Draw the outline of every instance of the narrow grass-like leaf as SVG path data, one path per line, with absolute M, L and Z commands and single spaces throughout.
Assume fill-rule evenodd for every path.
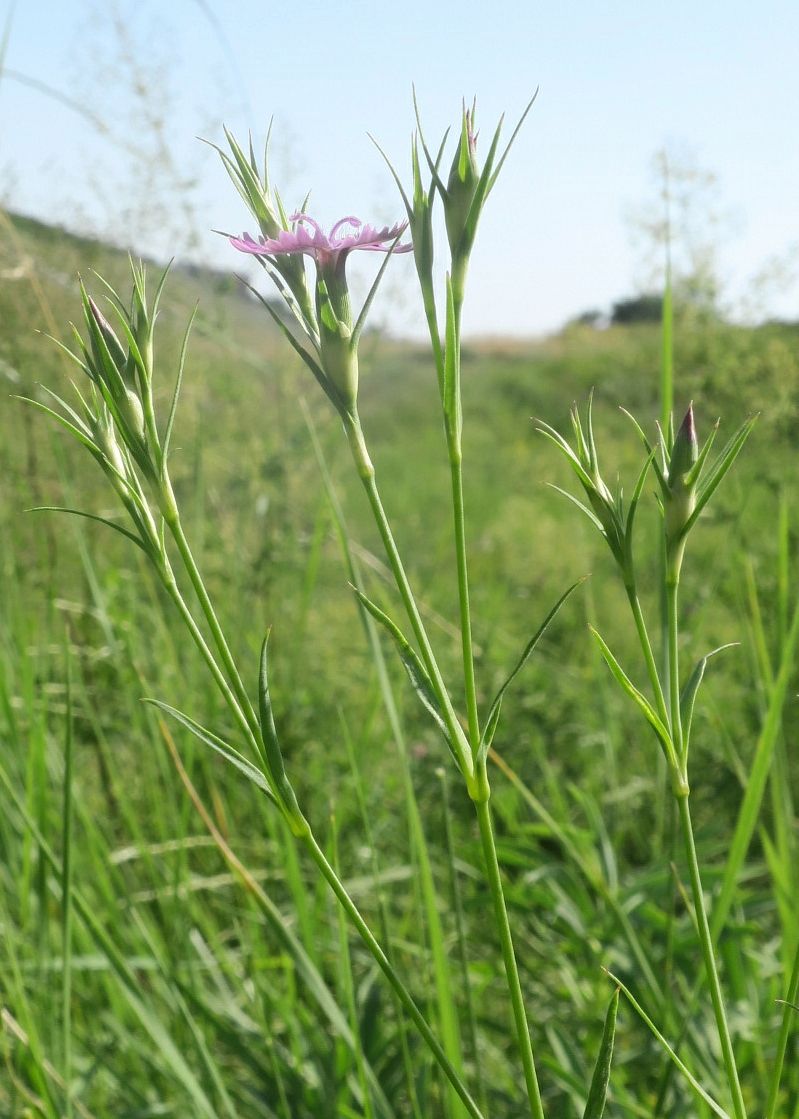
M 669 731 L 647 699 L 630 680 L 598 631 L 591 626 L 590 629 L 599 646 L 601 652 L 613 675 L 622 688 L 626 692 L 639 708 L 655 731 L 670 761 L 674 758 L 674 752 Z
M 562 606 L 571 595 L 585 580 L 586 576 L 576 581 L 562 594 L 525 647 L 518 661 L 496 694 L 489 710 L 478 753 L 479 762 L 484 761 L 488 750 L 492 743 L 498 722 L 501 706 L 505 693 L 512 682 L 525 666 L 544 634 Z
M 179 358 L 177 375 L 172 397 L 166 426 L 163 438 L 162 453 L 162 460 L 166 462 L 168 455 L 182 382 L 189 339 L 193 325 L 199 309 L 199 300 L 195 305 L 187 325 L 182 342 Z
M 264 793 L 270 801 L 275 802 L 275 796 L 265 774 L 239 752 L 210 731 L 180 711 L 161 701 L 147 698 L 145 702 L 168 714 L 175 719 L 201 741 L 208 746 L 244 775 Z
M 166 265 L 158 281 L 150 310 L 150 315 L 152 322 L 153 327 L 158 317 L 161 298 L 167 280 L 174 264 L 174 256 Z
M 458 757 L 451 741 L 440 703 L 436 695 L 430 678 L 418 655 L 406 639 L 397 625 L 373 602 L 358 588 L 352 587 L 359 601 L 369 614 L 387 630 L 395 642 L 401 659 L 416 694 L 441 731 L 454 758 L 458 763 Z
M 655 453 L 653 449 L 649 454 L 640 471 L 633 491 L 625 522 L 625 531 L 624 546 L 628 557 L 632 554 L 633 531 L 636 512 L 650 468 L 654 460 Z
M 92 429 L 85 419 L 94 420 L 94 414 L 81 394 L 74 381 L 69 380 L 84 409 L 86 419 L 80 416 L 67 402 L 45 384 L 40 386 L 50 397 L 56 401 L 66 414 L 87 437 L 92 438 Z M 98 399 L 96 390 L 92 384 L 92 391 L 94 398 Z
M 601 1043 L 594 1070 L 588 1097 L 582 1119 L 601 1119 L 604 1113 L 611 1068 L 619 998 L 619 987 L 613 993 L 606 1015 Z
M 799 635 L 799 606 L 797 606 L 781 654 L 781 663 L 768 699 L 768 708 L 756 746 L 733 836 L 731 840 L 720 891 L 712 911 L 711 928 L 714 944 L 718 939 L 727 919 L 734 898 L 739 876 L 757 823 L 775 748 L 782 724 L 782 715 L 789 683 L 794 669 Z
M 536 422 L 536 429 L 551 441 L 565 455 L 582 485 L 589 490 L 596 490 L 593 480 L 584 468 L 583 464 L 564 438 L 553 428 L 540 420 Z
M 74 424 L 64 416 L 42 402 L 30 397 L 19 396 L 15 398 L 35 407 L 52 418 L 68 431 L 85 447 L 97 458 L 101 455 L 95 443 Z
M 381 281 L 403 234 L 403 229 L 393 241 L 385 254 L 383 261 L 368 292 L 361 310 L 352 332 L 351 343 L 353 347 L 357 344 L 366 322 L 368 314 L 378 290 Z
M 239 276 L 241 281 L 260 302 L 291 346 L 309 369 L 322 389 L 337 409 L 341 411 L 343 406 L 338 394 L 323 372 L 322 368 L 294 336 L 285 323 L 266 299 L 250 284 L 243 277 Z
M 611 972 L 604 969 L 610 978 L 625 995 L 630 1004 L 660 1044 L 699 1098 L 706 1104 L 719 1119 L 731 1119 L 728 1114 L 709 1094 L 690 1071 L 666 1039 L 660 1032 L 630 991 L 620 979 Z
M 447 138 L 449 134 L 448 128 L 441 142 L 436 160 L 434 160 L 428 148 L 424 135 L 415 87 L 412 90 L 412 96 L 419 137 L 432 178 L 434 184 L 439 191 L 442 198 L 446 198 L 446 187 L 439 175 L 438 168 Z
M 285 338 L 318 380 L 322 381 L 326 380 L 322 369 L 313 357 L 302 345 L 289 329 L 287 325 L 265 297 L 243 277 L 237 277 L 259 301 L 278 327 Z
M 269 633 L 262 643 L 260 658 L 258 683 L 259 715 L 261 737 L 274 793 L 288 811 L 299 819 L 301 816 L 294 792 L 286 774 L 283 757 L 276 728 L 269 689 L 268 668 L 268 649 Z
M 386 153 L 377 140 L 372 134 L 367 132 L 368 137 L 384 160 L 391 174 L 400 193 L 403 203 L 408 214 L 409 220 L 413 217 L 413 208 L 397 172 Z
M 587 446 L 589 461 L 595 475 L 599 473 L 598 460 L 598 454 L 595 440 L 593 422 L 593 412 L 594 390 L 592 386 L 588 396 L 586 427 L 587 437 Z
M 255 261 L 265 272 L 275 286 L 303 333 L 318 354 L 320 346 L 318 330 L 315 320 L 304 312 L 286 277 L 270 259 L 264 256 L 255 256 Z
M 100 523 L 121 534 L 139 547 L 149 557 L 151 552 L 140 537 L 107 518 L 81 510 L 67 507 L 53 506 L 35 506 L 24 511 L 29 512 L 59 512 L 77 516 Z
M 95 270 L 91 270 L 97 281 L 105 288 L 105 296 L 113 306 L 115 311 L 118 315 L 125 316 L 127 312 L 125 303 L 121 296 L 111 284 L 108 280 Z
M 696 522 L 702 511 L 730 469 L 747 439 L 758 417 L 754 415 L 747 420 L 738 430 L 729 441 L 710 470 L 708 477 L 700 487 L 695 508 L 686 523 L 683 534 L 687 534 Z
M 516 125 L 489 181 L 487 195 L 491 191 L 498 177 L 514 143 L 529 113 L 539 94 L 539 88 L 536 88 L 530 100 L 521 115 Z
M 566 498 L 580 510 L 591 522 L 596 529 L 604 536 L 605 532 L 603 525 L 597 516 L 577 497 L 561 487 L 553 483 L 546 483 L 549 487 Z
M 716 420 L 700 452 L 696 462 L 686 476 L 685 483 L 688 487 L 699 481 L 703 472 L 716 438 L 719 428 L 720 421 Z
M 3 1004 L 13 997 L 21 1019 L 20 1028 L 14 1031 L 29 1051 L 28 1072 L 38 1094 L 37 1119 L 61 1119 L 58 1095 L 54 1090 L 51 1080 L 56 1081 L 50 1072 L 51 1066 L 45 1055 L 45 1048 L 33 1014 L 33 1008 L 24 994 L 25 985 L 21 971 L 14 937 L 5 937 L 3 945 L 4 955 Z M 6 1027 L 7 1006 L 1 1005 L 0 1010 L 0 1022 Z M 7 926 L 6 907 L 1 905 L 0 912 Z M 53 870 L 57 866 L 54 859 Z
M 731 642 L 716 648 L 701 658 L 697 663 L 691 675 L 682 690 L 680 697 L 680 708 L 684 742 L 683 751 L 684 757 L 687 756 L 693 715 L 696 697 L 710 659 L 722 651 L 737 646 L 739 642 Z

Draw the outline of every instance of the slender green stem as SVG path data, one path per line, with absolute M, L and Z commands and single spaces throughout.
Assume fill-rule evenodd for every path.
M 746 1119 L 746 1110 L 739 1080 L 732 1042 L 726 1015 L 705 904 L 687 796 L 678 797 L 680 821 L 688 864 L 699 938 L 715 1016 L 729 1088 L 731 1093 L 735 1119 Z
M 423 303 L 432 347 L 440 394 L 443 402 L 444 384 L 444 369 L 443 352 L 438 330 L 438 323 L 432 283 L 422 283 L 422 289 Z
M 179 517 L 168 519 L 168 524 L 206 619 L 235 696 L 250 726 L 257 737 L 259 730 L 259 723 L 233 658 L 190 547 L 183 530 Z
M 640 604 L 635 587 L 626 585 L 625 588 L 627 593 L 640 643 L 644 656 L 650 681 L 658 708 L 658 713 L 666 725 L 670 723 L 669 714 L 651 644 Z
M 472 756 L 463 756 L 463 750 L 468 748 L 435 659 L 382 504 L 376 484 L 374 471 L 357 418 L 350 417 L 346 427 L 354 459 L 367 493 L 396 583 L 418 642 L 424 662 L 442 703 L 448 728 L 454 739 L 453 744 L 462 759 L 461 765 L 476 809 L 486 865 L 486 869 L 502 951 L 506 976 L 531 1110 L 532 1119 L 544 1119 L 543 1110 L 524 1003 L 497 857 L 490 810 L 488 806 L 489 784 L 485 764 L 474 774 Z M 459 514 L 456 508 L 456 525 L 463 525 L 463 507 L 461 501 Z M 462 595 L 466 588 L 464 564 L 462 582 L 459 569 L 459 585 Z M 479 744 L 479 730 L 475 739 L 475 750 Z M 468 621 L 468 592 L 466 602 L 466 616 Z M 462 552 L 465 558 L 465 539 Z
M 799 945 L 797 945 L 792 971 L 785 997 L 785 1004 L 777 1044 L 777 1048 L 770 1083 L 765 1119 L 776 1119 L 779 1100 L 779 1094 L 785 1058 L 793 1021 L 798 1013 L 795 1008 L 799 997 Z
M 452 283 L 453 301 L 452 335 L 447 337 L 447 349 L 452 348 L 451 359 L 455 398 L 454 412 L 450 415 L 443 391 L 444 381 L 444 365 L 448 359 L 442 354 L 439 339 L 435 337 L 434 350 L 442 388 L 442 401 L 450 467 L 462 651 L 465 693 L 469 734 L 473 757 L 478 752 L 480 740 L 469 595 L 462 461 L 461 428 L 462 409 L 460 379 L 461 343 L 461 319 L 465 270 L 465 265 L 453 269 Z
M 469 734 L 473 757 L 479 748 L 480 737 L 469 595 L 462 465 L 460 450 L 450 446 L 450 459 L 457 571 L 464 680 Z
M 488 799 L 475 804 L 487 873 L 487 877 L 499 933 L 502 955 L 511 1002 L 514 1022 L 530 1108 L 529 1112 L 533 1119 L 545 1119 L 536 1070 L 530 1034 L 501 879 L 494 837 L 492 820 Z
M 684 757 L 679 678 L 679 650 L 678 646 L 679 632 L 678 599 L 679 585 L 676 579 L 666 579 L 666 590 L 668 651 L 668 684 L 670 715 L 670 725 L 672 740 L 680 765 L 684 768 Z
M 378 942 L 352 899 L 312 834 L 308 832 L 303 838 L 314 861 L 331 888 L 337 899 L 412 1020 L 434 1057 L 436 1061 L 472 1119 L 484 1119 L 483 1114 L 458 1075 L 413 998 Z
M 366 492 L 398 590 L 420 649 L 422 659 L 442 708 L 442 713 L 450 735 L 453 749 L 457 751 L 462 771 L 467 778 L 472 774 L 473 768 L 470 750 L 436 660 L 432 647 L 419 611 L 381 500 L 375 477 L 375 471 L 368 453 L 358 418 L 349 416 L 345 420 L 345 426 L 354 460 Z
M 746 1119 L 746 1110 L 741 1089 L 716 961 L 713 940 L 707 914 L 689 806 L 689 790 L 687 778 L 680 705 L 678 636 L 679 632 L 678 599 L 679 584 L 677 578 L 667 579 L 668 630 L 670 721 L 672 739 L 679 767 L 679 773 L 673 776 L 673 787 L 678 790 L 677 797 L 680 823 L 688 866 L 698 935 L 710 992 L 735 1119 Z
M 261 753 L 258 737 L 254 733 L 238 701 L 207 643 L 178 587 L 171 569 L 167 566 L 158 570 L 166 589 L 172 599 L 194 642 L 200 652 L 233 716 L 249 743 L 255 749 L 257 754 Z
M 468 1112 L 475 1119 L 485 1118 L 461 1081 L 423 1016 L 333 869 L 330 865 L 312 833 L 309 829 L 303 837 L 314 859 L 344 910 L 386 976 L 399 1000 L 405 1008 Z M 161 575 L 169 592 L 236 720 L 251 742 L 257 749 L 257 742 L 237 699 L 234 695 L 196 623 L 169 570 L 165 568 Z M 224 647 L 228 647 L 219 628 Z M 198 571 L 196 576 L 203 585 Z
M 442 768 L 440 774 L 442 791 L 445 838 L 451 890 L 457 936 L 458 955 L 465 999 L 467 1023 L 471 1053 L 475 1067 L 476 1090 L 479 1102 L 484 1114 L 488 1117 L 488 1108 L 484 1077 L 480 1059 L 475 1008 L 468 963 L 465 925 L 461 892 L 457 868 L 455 864 L 455 844 L 452 828 L 447 770 Z

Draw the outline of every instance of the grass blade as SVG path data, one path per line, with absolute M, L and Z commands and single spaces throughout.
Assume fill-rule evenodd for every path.
M 602 1039 L 595 1066 L 586 1106 L 583 1115 L 583 1119 L 601 1119 L 604 1113 L 611 1068 L 619 998 L 619 989 L 614 990 L 605 1019 Z
M 712 1098 L 686 1066 L 666 1039 L 660 1032 L 629 990 L 620 979 L 608 971 L 609 977 L 625 995 L 630 1004 L 660 1044 L 699 1098 L 706 1104 L 719 1119 L 730 1119 L 728 1113 Z

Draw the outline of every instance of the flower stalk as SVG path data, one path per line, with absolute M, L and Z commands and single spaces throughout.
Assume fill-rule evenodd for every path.
M 667 763 L 672 793 L 676 799 L 691 888 L 697 931 L 735 1119 L 747 1118 L 704 897 L 689 804 L 690 791 L 688 762 L 693 704 L 710 654 L 704 657 L 682 689 L 679 658 L 679 587 L 687 540 L 701 512 L 732 465 L 751 429 L 753 420 L 743 424 L 711 467 L 707 464 L 715 430 L 700 451 L 692 405 L 688 409 L 674 440 L 660 432 L 658 447 L 653 447 L 636 421 L 630 417 L 648 452 L 628 507 L 619 488 L 614 492 L 603 480 L 599 469 L 590 404 L 585 432 L 575 407 L 571 416 L 577 444 L 573 447 L 547 424 L 539 428 L 562 451 L 583 489 L 589 505 L 574 500 L 605 538 L 622 576 L 644 660 L 654 703 L 644 696 L 628 677 L 600 636 L 595 633 L 604 657 L 619 684 L 640 709 L 655 732 Z M 667 662 L 660 674 L 639 600 L 633 542 L 633 529 L 636 510 L 649 469 L 655 472 L 660 490 L 661 523 L 659 554 L 665 557 L 661 592 L 665 608 Z

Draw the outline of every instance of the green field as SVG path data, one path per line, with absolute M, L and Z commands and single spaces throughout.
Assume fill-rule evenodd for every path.
M 136 548 L 100 524 L 27 508 L 58 504 L 116 518 L 113 493 L 87 454 L 18 395 L 46 401 L 42 383 L 68 398 L 74 369 L 41 331 L 68 341 L 67 322 L 80 316 L 76 272 L 92 287 L 93 268 L 126 291 L 127 258 L 114 250 L 11 215 L 0 215 L 0 811 L 0 1116 L 265 1117 L 414 1116 L 461 1118 L 417 1035 L 401 1026 L 388 987 L 276 813 L 247 781 L 141 699 L 159 698 L 233 738 L 231 722 L 162 590 Z M 632 487 L 642 452 L 621 403 L 651 432 L 658 413 L 660 328 L 646 324 L 600 330 L 575 325 L 540 341 L 470 341 L 463 354 L 464 463 L 479 698 L 485 707 L 557 597 L 578 577 L 592 575 L 566 604 L 503 704 L 492 797 L 506 890 L 548 1118 L 581 1116 L 612 986 L 603 967 L 620 976 L 716 1099 L 725 1092 L 708 993 L 692 994 L 702 971 L 665 775 L 655 740 L 615 687 L 587 629 L 593 622 L 642 688 L 645 674 L 621 587 L 599 538 L 549 483 L 570 487 L 568 469 L 534 427 L 534 417 L 566 431 L 570 404 L 594 391 L 594 416 L 606 475 Z M 309 820 L 373 928 L 389 930 L 391 956 L 430 1020 L 459 1034 L 466 1079 L 480 1087 L 491 1119 L 521 1116 L 518 1069 L 473 812 L 445 749 L 387 642 L 382 647 L 399 719 L 392 723 L 352 590 L 310 431 L 316 431 L 369 596 L 394 611 L 397 596 L 333 410 L 254 301 L 228 276 L 175 270 L 157 329 L 166 409 L 186 320 L 200 299 L 174 438 L 173 470 L 188 536 L 254 694 L 262 637 L 271 626 L 272 694 L 288 770 Z M 750 1115 L 763 1115 L 787 978 L 797 949 L 796 680 L 786 640 L 796 601 L 799 326 L 776 324 L 746 329 L 688 309 L 677 314 L 675 359 L 678 409 L 693 401 L 701 436 L 720 416 L 722 441 L 755 410 L 761 418 L 690 546 L 683 582 L 685 664 L 726 642 L 741 642 L 714 661 L 698 703 L 692 752 L 692 804 L 706 892 L 717 892 L 764 727 L 771 733 L 769 778 L 719 947 L 724 983 Z M 428 350 L 372 333 L 362 343 L 361 414 L 393 526 L 447 678 L 458 679 L 460 648 L 447 463 L 434 373 Z M 709 1116 L 629 1004 L 622 999 L 608 1108 L 610 1118 Z M 799 1063 L 792 1039 L 779 1117 L 799 1117 Z M 65 802 L 73 811 L 71 907 L 63 904 Z M 645 609 L 655 625 L 657 555 L 643 556 Z M 641 521 L 657 516 L 650 485 Z M 440 992 L 452 989 L 448 1026 Z M 63 761 L 72 734 L 71 783 Z M 774 700 L 781 669 L 786 703 Z

